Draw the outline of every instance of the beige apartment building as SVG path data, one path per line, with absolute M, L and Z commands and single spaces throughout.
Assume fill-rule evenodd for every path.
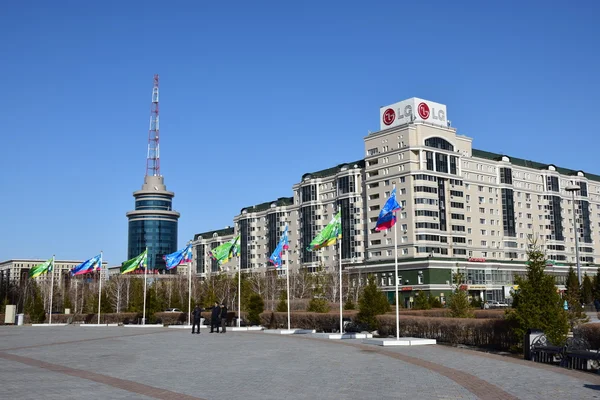
M 14 259 L 0 262 L 0 282 L 18 284 L 25 279 L 29 279 L 29 271 L 33 268 L 43 263 L 48 260 L 22 259 Z M 54 280 L 58 286 L 62 286 L 62 284 L 70 275 L 70 271 L 85 261 L 54 260 Z M 52 279 L 52 272 L 35 277 L 36 281 L 44 281 Z M 103 261 L 102 276 L 103 279 L 107 279 L 107 263 Z
M 344 270 L 352 274 L 375 274 L 380 285 L 393 298 L 395 286 L 394 275 L 394 231 L 378 232 L 374 230 L 379 212 L 395 187 L 398 201 L 402 206 L 396 225 L 401 293 L 403 305 L 410 307 L 418 289 L 444 299 L 452 288 L 452 272 L 463 272 L 466 278 L 463 286 L 472 296 L 485 300 L 503 301 L 510 298 L 515 275 L 525 273 L 527 248 L 533 240 L 546 251 L 551 262 L 546 272 L 556 275 L 559 287 L 564 283 L 569 266 L 575 266 L 575 234 L 579 235 L 579 255 L 582 274 L 595 275 L 600 249 L 597 236 L 600 225 L 600 176 L 472 148 L 473 138 L 458 134 L 448 121 L 446 105 L 416 98 L 411 98 L 380 109 L 380 130 L 365 137 L 365 159 L 303 175 L 292 187 L 293 197 L 244 208 L 233 218 L 235 227 L 195 235 L 196 272 L 201 273 L 218 273 L 219 267 L 206 256 L 206 251 L 240 233 L 242 246 L 240 262 L 242 270 L 263 271 L 271 267 L 268 261 L 286 224 L 289 228 L 290 251 L 289 255 L 290 269 L 305 267 L 313 272 L 318 266 L 335 270 L 338 264 L 337 247 L 331 247 L 315 252 L 306 251 L 308 244 L 329 221 L 338 209 L 342 210 L 342 262 Z M 575 185 L 579 188 L 574 193 L 565 190 Z

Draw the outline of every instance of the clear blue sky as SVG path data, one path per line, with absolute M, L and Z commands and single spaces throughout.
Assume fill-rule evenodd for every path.
M 379 107 L 414 96 L 448 105 L 448 116 L 460 133 L 473 137 L 476 148 L 599 174 L 598 155 L 600 106 L 599 1 L 552 2 L 516 1 L 491 2 L 473 1 L 382 2 L 320 1 L 141 2 L 14 1 L 5 3 L 0 14 L 1 135 L 0 177 L 0 259 L 33 258 L 87 259 L 102 250 L 109 264 L 120 264 L 127 256 L 127 211 L 134 209 L 132 192 L 141 188 L 144 174 L 153 73 L 160 73 L 161 167 L 168 189 L 175 192 L 174 208 L 181 213 L 178 244 L 182 245 L 196 233 L 229 226 L 241 208 L 289 195 L 302 174 L 364 157 L 363 136 L 379 128 Z

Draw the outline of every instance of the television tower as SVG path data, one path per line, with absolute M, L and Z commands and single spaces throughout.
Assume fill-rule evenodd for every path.
M 146 171 L 146 176 L 160 176 L 160 170 L 159 125 L 159 74 L 154 74 L 154 84 L 152 94 L 151 112 L 148 139 L 148 147 Z
M 154 81 L 152 97 L 146 168 L 146 172 L 141 190 L 135 191 L 133 195 L 135 199 L 135 209 L 126 213 L 128 220 L 128 259 L 134 258 L 148 248 L 148 270 L 153 271 L 164 271 L 165 267 L 163 256 L 177 251 L 178 221 L 180 214 L 172 208 L 172 201 L 175 194 L 167 189 L 160 171 L 159 134 L 159 75 L 154 75 Z

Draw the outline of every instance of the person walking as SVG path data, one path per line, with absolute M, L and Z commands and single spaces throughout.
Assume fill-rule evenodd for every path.
M 222 329 L 221 333 L 226 333 L 226 329 L 227 319 L 228 310 L 224 302 L 221 305 L 221 315 L 220 313 L 221 321 L 221 329 Z
M 211 314 L 211 333 L 215 332 L 214 331 L 215 326 L 218 334 L 219 332 L 220 318 L 221 310 L 219 306 L 218 302 L 215 302 L 212 309 Z
M 202 311 L 198 304 L 197 303 L 192 313 L 193 318 L 192 333 L 193 334 L 195 333 L 195 329 L 197 326 L 197 334 L 201 334 L 200 327 L 201 315 L 201 311 Z

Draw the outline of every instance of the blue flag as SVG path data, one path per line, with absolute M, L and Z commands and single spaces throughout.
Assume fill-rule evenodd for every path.
M 163 258 L 166 263 L 166 269 L 169 270 L 174 268 L 183 263 L 191 262 L 192 256 L 192 246 L 190 243 L 186 248 L 164 256 Z
M 394 188 L 391 193 L 390 197 L 387 201 L 384 206 L 381 210 L 376 224 L 375 230 L 378 231 L 385 230 L 389 229 L 395 225 L 396 221 L 396 217 L 394 214 L 395 211 L 401 210 L 401 206 L 399 204 L 396 200 L 396 189 Z
M 273 263 L 275 267 L 280 268 L 282 265 L 281 255 L 283 250 L 289 250 L 288 230 L 288 226 L 286 225 L 285 229 L 277 246 L 269 259 L 269 261 Z
M 101 253 L 100 254 L 92 258 L 73 268 L 70 272 L 72 276 L 80 275 L 94 271 L 97 269 L 101 269 L 102 261 Z

